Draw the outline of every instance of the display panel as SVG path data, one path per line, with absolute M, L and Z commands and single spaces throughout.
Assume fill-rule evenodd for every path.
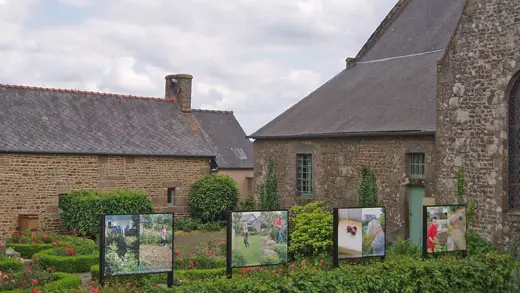
M 155 213 L 153 214 L 115 215 L 104 215 L 101 220 L 102 224 L 101 252 L 101 271 L 102 277 L 112 277 L 124 275 L 169 272 L 173 271 L 173 213 Z
M 372 207 L 370 208 L 344 208 L 334 209 L 335 237 L 334 241 L 335 259 L 335 264 L 340 259 L 353 259 L 367 257 L 384 257 L 386 252 L 385 217 L 385 207 Z
M 456 205 L 446 205 L 424 206 L 424 215 L 423 232 L 424 236 L 423 243 L 423 255 L 447 252 L 454 252 L 459 251 L 466 252 L 467 229 L 466 212 L 466 205 L 462 204 L 458 204 Z
M 262 211 L 228 212 L 228 247 L 227 261 L 228 272 L 233 268 L 282 264 L 287 262 L 288 238 L 289 233 L 288 228 L 288 211 L 284 210 L 276 211 Z

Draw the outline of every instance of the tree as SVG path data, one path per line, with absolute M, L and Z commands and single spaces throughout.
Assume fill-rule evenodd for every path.
M 377 186 L 376 177 L 374 173 L 368 168 L 364 168 L 362 172 L 362 181 L 359 188 L 359 207 L 372 207 L 377 205 Z
M 264 184 L 259 184 L 260 206 L 261 210 L 275 210 L 280 208 L 280 204 L 277 192 L 278 186 L 276 173 L 273 162 L 269 158 L 266 180 Z

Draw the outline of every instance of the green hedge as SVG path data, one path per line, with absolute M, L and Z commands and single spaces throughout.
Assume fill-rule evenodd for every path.
M 154 208 L 151 200 L 144 192 L 125 190 L 116 190 L 114 191 L 74 191 L 70 194 L 60 197 L 59 205 L 62 210 L 60 217 L 62 223 L 70 230 L 76 229 L 79 234 L 97 235 L 99 232 L 99 220 L 101 214 L 128 214 L 153 212 Z
M 5 257 L 0 256 L 0 271 L 16 270 L 20 270 L 23 269 L 23 265 L 21 261 L 16 259 Z
M 82 285 L 82 281 L 80 277 L 76 275 L 59 272 L 54 273 L 57 278 L 57 280 L 44 285 L 43 288 L 43 292 L 59 292 L 63 289 L 74 289 L 79 287 Z M 23 290 L 19 290 L 3 291 L 3 293 L 22 293 L 31 292 L 33 288 L 28 288 Z M 42 292 L 41 288 L 39 292 Z M 42 287 L 37 287 L 40 288 Z
M 45 267 L 51 267 L 60 272 L 73 273 L 78 273 L 89 272 L 92 265 L 98 263 L 99 259 L 99 254 L 97 253 L 89 255 L 63 256 L 56 255 L 54 249 L 50 249 L 39 252 L 33 255 L 33 258 L 38 258 L 41 265 Z
M 215 269 L 203 269 L 181 270 L 174 270 L 174 278 L 184 280 L 201 280 L 209 278 L 214 278 L 226 275 L 226 268 L 217 268 Z M 166 281 L 166 277 L 165 274 L 160 275 L 156 274 L 151 274 L 147 275 L 136 276 L 138 275 L 130 276 L 123 276 L 119 278 L 135 279 L 141 277 L 147 277 Z M 92 277 L 92 279 L 98 281 L 99 279 L 99 265 L 93 265 L 90 270 Z
M 15 251 L 20 253 L 22 258 L 29 259 L 36 253 L 41 252 L 39 251 L 50 249 L 53 247 L 52 244 L 32 244 L 12 243 L 7 243 L 6 246 L 14 249 Z
M 223 292 L 341 292 L 349 293 L 374 292 L 397 292 L 404 293 L 427 292 L 484 292 L 514 292 L 518 292 L 518 287 L 513 288 L 512 275 L 517 265 L 509 256 L 490 254 L 480 256 L 479 258 L 459 259 L 452 257 L 442 257 L 438 259 L 422 261 L 406 256 L 389 257 L 385 262 L 375 261 L 370 264 L 360 265 L 343 265 L 339 268 L 331 270 L 320 269 L 316 272 L 313 266 L 305 268 L 304 273 L 299 266 L 294 273 L 285 273 L 291 270 L 287 268 L 276 276 L 273 269 L 269 270 L 265 268 L 258 272 L 254 272 L 249 278 L 245 279 L 236 273 L 231 280 L 223 277 L 203 282 L 182 282 L 187 285 L 176 286 L 172 292 L 181 293 L 195 292 L 199 293 L 208 292 L 214 293 Z

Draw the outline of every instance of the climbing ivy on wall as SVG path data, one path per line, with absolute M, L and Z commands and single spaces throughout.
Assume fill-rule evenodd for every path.
M 457 201 L 460 205 L 466 202 L 465 195 L 465 185 L 464 174 L 462 170 L 457 171 Z M 476 212 L 476 208 L 477 208 L 475 200 L 472 199 L 468 201 L 467 210 L 466 212 L 467 222 L 470 223 Z
M 377 205 L 377 186 L 376 177 L 372 170 L 368 168 L 364 168 L 362 172 L 362 181 L 360 185 L 358 193 L 359 197 L 359 207 L 369 207 Z
M 275 210 L 280 208 L 280 204 L 277 191 L 278 188 L 276 172 L 273 163 L 271 159 L 269 159 L 266 179 L 265 183 L 259 184 L 260 206 L 261 210 Z

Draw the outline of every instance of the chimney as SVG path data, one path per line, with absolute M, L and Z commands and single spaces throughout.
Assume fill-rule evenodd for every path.
M 167 75 L 165 78 L 165 100 L 172 100 L 178 103 L 180 109 L 184 112 L 191 112 L 191 96 L 192 82 L 193 76 L 188 74 L 175 74 L 171 75 Z
M 356 59 L 351 57 L 347 57 L 349 58 L 346 58 L 346 69 L 348 69 L 354 66 L 356 62 Z

